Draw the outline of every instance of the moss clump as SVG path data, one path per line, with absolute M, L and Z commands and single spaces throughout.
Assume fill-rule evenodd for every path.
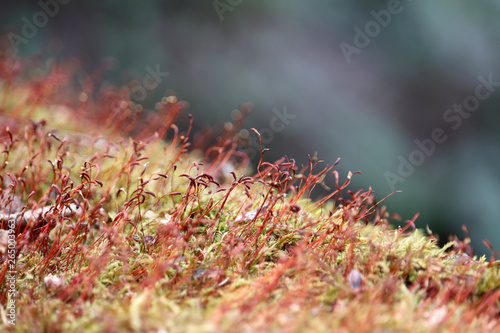
M 15 230 L 15 298 L 9 291 L 10 274 L 8 243 L 3 243 L 0 272 L 1 331 L 26 332 L 261 332 L 348 332 L 399 331 L 418 332 L 476 332 L 498 330 L 500 273 L 496 265 L 466 254 L 469 242 L 456 240 L 441 249 L 434 238 L 412 228 L 414 221 L 406 221 L 401 229 L 390 225 L 395 222 L 370 192 L 349 193 L 349 199 L 341 199 L 350 178 L 317 203 L 307 199 L 311 189 L 322 182 L 327 173 L 337 174 L 332 167 L 319 168 L 320 163 L 313 160 L 302 169 L 286 157 L 274 163 L 259 163 L 257 174 L 251 175 L 236 132 L 224 132 L 214 146 L 204 148 L 204 153 L 190 149 L 190 126 L 185 134 L 173 124 L 185 104 L 170 96 L 158 104 L 159 112 L 148 114 L 128 99 L 127 89 L 109 88 L 96 94 L 88 90 L 74 94 L 70 87 L 71 71 L 63 66 L 51 64 L 42 77 L 25 77 L 8 69 L 21 62 L 3 58 L 0 86 L 1 118 L 0 137 L 4 146 L 1 164 L 1 223 L 4 240 L 10 229 Z M 15 327 L 7 306 L 15 299 Z M 163 140 L 170 133 L 170 141 Z

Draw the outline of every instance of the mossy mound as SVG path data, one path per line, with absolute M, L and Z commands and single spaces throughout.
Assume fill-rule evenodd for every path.
M 190 127 L 184 132 L 173 124 L 185 105 L 172 95 L 158 104 L 159 113 L 148 113 L 129 100 L 127 88 L 105 88 L 98 93 L 91 82 L 76 94 L 69 88 L 75 68 L 51 63 L 38 72 L 28 73 L 33 64 L 5 58 L 0 67 L 1 138 L 4 148 L 0 169 L 2 185 L 0 215 L 2 231 L 0 279 L 0 330 L 8 332 L 386 332 L 482 332 L 499 330 L 500 273 L 496 263 L 470 256 L 469 239 L 451 241 L 444 249 L 437 246 L 436 239 L 414 228 L 413 220 L 398 224 L 376 200 L 372 191 L 352 193 L 346 190 L 352 175 L 343 183 L 334 169 L 314 160 L 304 168 L 287 158 L 271 163 L 259 162 L 258 171 L 252 175 L 236 132 L 223 132 L 220 139 L 202 151 L 190 148 Z M 332 173 L 337 176 L 331 194 L 316 202 L 309 200 L 310 191 Z M 16 311 L 15 318 L 9 314 L 13 303 Z M 15 294 L 9 291 L 14 280 Z

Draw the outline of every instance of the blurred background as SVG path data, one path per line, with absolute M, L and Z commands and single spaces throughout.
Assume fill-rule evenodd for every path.
M 340 156 L 338 169 L 343 180 L 349 171 L 362 171 L 353 177 L 352 190 L 372 188 L 379 200 L 396 190 L 402 190 L 384 201 L 390 210 L 409 220 L 418 211 L 417 228 L 428 226 L 446 242 L 450 233 L 463 238 L 462 224 L 469 228 L 476 254 L 490 254 L 481 239 L 487 238 L 496 250 L 500 249 L 500 16 L 500 1 L 366 1 L 300 0 L 140 1 L 125 0 L 95 1 L 42 0 L 38 1 L 2 1 L 0 18 L 3 43 L 19 56 L 39 55 L 64 60 L 77 57 L 89 71 L 105 63 L 109 70 L 104 82 L 119 85 L 138 79 L 132 98 L 150 109 L 170 90 L 189 102 L 197 126 L 223 124 L 247 101 L 255 106 L 244 124 L 247 129 L 254 127 L 265 135 L 266 159 L 273 161 L 286 154 L 301 164 L 316 152 L 319 158 L 331 165 Z

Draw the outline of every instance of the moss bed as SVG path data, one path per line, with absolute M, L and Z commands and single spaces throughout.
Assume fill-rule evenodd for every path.
M 311 158 L 309 164 L 301 167 L 287 157 L 273 163 L 261 162 L 253 172 L 246 153 L 241 119 L 248 110 L 242 108 L 239 120 L 217 133 L 191 133 L 193 119 L 183 113 L 187 103 L 172 95 L 162 99 L 153 113 L 130 101 L 128 87 L 109 87 L 98 83 L 99 72 L 83 75 L 75 61 L 59 64 L 48 60 L 0 58 L 0 138 L 3 150 L 0 161 L 0 332 L 423 332 L 499 332 L 500 275 L 497 261 L 474 257 L 468 238 L 454 238 L 441 249 L 431 232 L 415 229 L 415 219 L 403 221 L 395 214 L 390 215 L 371 190 L 352 193 L 348 187 L 352 173 L 343 181 L 333 167 Z M 330 194 L 316 201 L 309 199 L 313 188 L 331 186 Z M 324 184 L 325 176 L 334 174 L 336 184 Z

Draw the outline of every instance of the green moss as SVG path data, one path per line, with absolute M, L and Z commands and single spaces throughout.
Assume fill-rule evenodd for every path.
M 15 126 L 0 133 L 5 146 L 1 170 L 3 195 L 20 201 L 31 211 L 51 207 L 50 212 L 17 229 L 17 326 L 8 324 L 4 306 L 0 311 L 2 331 L 35 332 L 155 332 L 163 330 L 170 332 L 266 331 L 270 332 L 391 331 L 425 332 L 446 331 L 489 331 L 496 327 L 499 314 L 500 276 L 498 265 L 485 262 L 484 258 L 471 258 L 460 250 L 468 247 L 468 239 L 452 242 L 440 249 L 435 239 L 418 230 L 405 230 L 392 226 L 385 208 L 370 205 L 370 193 L 357 193 L 347 205 L 331 201 L 313 202 L 306 197 L 310 189 L 322 181 L 327 169 L 318 171 L 311 166 L 303 170 L 286 160 L 261 165 L 258 173 L 249 177 L 248 169 L 234 149 L 238 141 L 236 136 L 225 143 L 216 144 L 217 155 L 205 158 L 198 150 L 187 152 L 187 140 L 175 130 L 171 142 L 162 141 L 160 125 L 181 108 L 175 97 L 164 102 L 156 118 L 137 123 L 137 127 L 158 129 L 145 135 L 120 131 L 127 123 L 103 126 L 116 105 L 136 106 L 119 94 L 98 101 L 86 121 L 80 121 L 77 109 L 59 107 L 56 100 L 47 95 L 42 104 L 28 82 L 18 81 L 5 92 L 5 84 L 0 85 L 0 101 L 4 101 L 2 118 Z M 6 262 L 4 257 L 0 274 L 1 304 L 8 304 Z M 223 164 L 231 162 L 237 176 L 219 174 Z M 80 207 L 78 212 L 64 213 L 72 204 Z M 2 210 L 14 208 L 6 203 Z M 60 89 L 55 82 L 53 91 Z

